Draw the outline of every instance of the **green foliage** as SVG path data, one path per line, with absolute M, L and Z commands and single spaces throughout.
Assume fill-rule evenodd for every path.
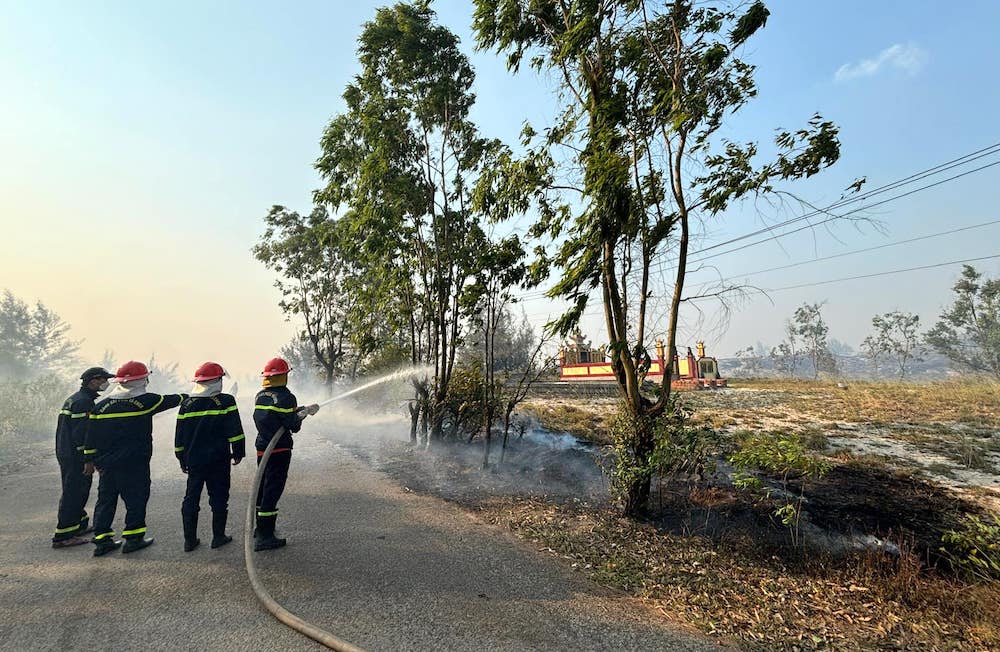
M 485 402 L 488 396 L 486 383 L 481 365 L 457 366 L 448 388 L 448 392 L 441 408 L 443 421 L 443 434 L 445 438 L 456 439 L 464 438 L 470 439 L 483 430 L 487 412 Z M 494 404 L 492 414 L 498 414 L 501 406 Z
M 876 332 L 867 337 L 861 345 L 865 354 L 872 362 L 876 375 L 878 371 L 878 359 L 883 356 L 891 356 L 896 363 L 899 380 L 904 379 L 909 371 L 909 366 L 912 362 L 922 360 L 920 353 L 922 349 L 919 334 L 919 316 L 914 314 L 895 311 L 880 315 L 872 317 L 872 325 Z
M 829 329 L 824 320 L 821 313 L 822 303 L 809 304 L 805 303 L 794 312 L 792 324 L 797 334 L 803 343 L 804 354 L 809 358 L 812 363 L 814 379 L 818 378 L 821 372 L 836 373 L 836 367 L 835 360 L 829 348 L 828 337 Z
M 961 529 L 948 531 L 942 537 L 942 546 L 939 550 L 954 568 L 968 579 L 979 581 L 1000 580 L 1000 514 L 993 513 L 986 516 L 966 515 Z
M 738 449 L 727 457 L 735 470 L 733 478 L 734 485 L 741 490 L 764 491 L 769 497 L 771 492 L 765 489 L 763 481 L 757 474 L 763 474 L 775 477 L 781 482 L 782 495 L 773 513 L 792 532 L 793 540 L 797 539 L 797 528 L 803 495 L 794 500 L 789 499 L 789 481 L 800 479 L 803 492 L 808 481 L 819 479 L 830 470 L 832 464 L 810 453 L 797 432 L 746 432 L 737 439 Z
M 307 217 L 281 206 L 273 206 L 265 218 L 266 229 L 259 242 L 253 249 L 254 256 L 267 267 L 281 275 L 275 285 L 283 294 L 279 305 L 287 316 L 300 319 L 304 327 L 298 339 L 309 344 L 312 350 L 309 360 L 317 364 L 328 387 L 332 387 L 333 381 L 340 369 L 347 339 L 347 321 L 351 312 L 350 295 L 342 292 L 349 270 L 341 254 L 339 229 L 324 207 L 317 206 Z
M 58 412 L 62 403 L 74 390 L 74 384 L 54 376 L 49 375 L 38 377 L 28 382 L 7 382 L 4 386 L 4 391 L 0 393 L 0 461 L 4 461 L 13 455 L 26 444 L 53 438 Z
M 45 372 L 66 372 L 77 363 L 77 353 L 80 342 L 68 339 L 69 326 L 53 311 L 39 301 L 32 307 L 8 290 L 4 290 L 0 305 L 0 376 L 21 379 Z
M 639 508 L 648 491 L 648 457 L 655 448 L 651 419 L 668 409 L 669 377 L 655 403 L 641 393 L 642 351 L 646 350 L 648 303 L 668 300 L 666 342 L 669 351 L 673 346 L 682 303 L 692 225 L 722 213 L 734 201 L 775 191 L 774 182 L 811 176 L 840 157 L 836 126 L 814 115 L 803 129 L 777 132 L 775 160 L 760 164 L 756 144 L 737 145 L 717 136 L 725 121 L 757 93 L 753 67 L 737 58 L 737 51 L 767 23 L 768 11 L 760 1 L 747 6 L 718 2 L 620 0 L 565 3 L 555 0 L 475 0 L 474 26 L 478 47 L 506 54 L 509 68 L 517 71 L 526 57 L 532 68 L 551 71 L 559 83 L 560 110 L 553 126 L 541 134 L 526 126 L 522 144 L 528 152 L 519 160 L 507 151 L 498 155 L 485 195 L 500 215 L 523 213 L 533 206 L 539 216 L 529 232 L 554 244 L 538 253 L 531 274 L 539 279 L 557 267 L 560 272 L 550 294 L 565 299 L 571 306 L 548 326 L 550 332 L 565 335 L 576 327 L 594 290 L 600 287 L 616 379 L 637 423 L 631 452 L 637 469 L 629 503 Z M 666 258 L 678 261 L 672 285 L 651 282 L 653 264 Z M 701 169 L 701 176 L 687 176 L 690 169 Z
M 459 50 L 459 39 L 447 28 L 438 24 L 426 1 L 380 8 L 364 27 L 357 46 L 361 70 L 345 90 L 346 111 L 330 120 L 321 140 L 322 153 L 315 164 L 325 185 L 316 192 L 316 200 L 346 211 L 338 220 L 343 233 L 341 252 L 355 268 L 357 282 L 345 284 L 346 292 L 358 302 L 358 315 L 373 317 L 385 324 L 384 337 L 359 340 L 357 346 L 391 345 L 407 347 L 411 364 L 427 363 L 434 369 L 434 376 L 421 383 L 430 398 L 421 404 L 430 413 L 431 437 L 439 436 L 465 319 L 475 313 L 491 279 L 505 289 L 519 281 L 516 272 L 522 254 L 518 238 L 492 244 L 483 229 L 488 217 L 476 210 L 471 193 L 498 145 L 480 136 L 468 115 L 476 97 L 472 92 L 474 74 L 467 57 Z M 376 324 L 357 321 L 351 331 L 360 335 L 376 332 Z
M 970 265 L 963 265 L 962 277 L 954 284 L 955 301 L 941 316 L 940 320 L 926 335 L 926 343 L 937 352 L 947 357 L 954 363 L 968 370 L 989 373 L 1000 379 L 1000 279 L 984 279 L 983 274 Z
M 626 501 L 630 489 L 639 479 L 657 477 L 671 479 L 682 476 L 697 478 L 714 469 L 715 461 L 722 453 L 724 444 L 721 436 L 712 427 L 691 424 L 691 413 L 673 394 L 669 401 L 669 409 L 661 415 L 638 419 L 623 404 L 612 421 L 609 430 L 615 454 L 613 466 L 610 473 L 612 490 L 619 500 Z M 644 457 L 638 453 L 648 432 L 653 439 L 653 449 Z

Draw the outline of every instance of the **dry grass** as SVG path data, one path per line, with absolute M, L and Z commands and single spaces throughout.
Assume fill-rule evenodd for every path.
M 1000 583 L 965 586 L 921 569 L 920 560 L 905 552 L 897 563 L 868 555 L 834 565 L 815 558 L 785 563 L 763 551 L 757 542 L 739 541 L 718 545 L 699 537 L 671 535 L 604 510 L 582 506 L 558 506 L 531 499 L 508 498 L 492 500 L 481 507 L 484 516 L 568 560 L 598 581 L 646 599 L 669 620 L 696 626 L 704 632 L 735 641 L 748 649 L 935 649 L 980 650 L 1000 648 Z
M 735 388 L 764 390 L 785 394 L 789 406 L 799 411 L 825 421 L 841 421 L 874 423 L 897 422 L 910 423 L 945 422 L 960 423 L 989 428 L 1000 428 L 1000 384 L 976 380 L 929 383 L 851 382 L 846 389 L 838 388 L 836 382 L 768 380 L 734 380 L 729 385 Z
M 874 554 L 848 559 L 790 558 L 768 553 L 759 540 L 737 532 L 718 543 L 700 537 L 671 534 L 596 507 L 552 504 L 535 498 L 494 499 L 481 507 L 486 516 L 590 573 L 594 579 L 647 599 L 667 617 L 755 649 L 1000 649 L 1000 582 L 969 585 L 927 569 L 928 541 L 921 541 L 918 555 L 915 541 L 897 541 L 903 552 L 895 562 Z M 923 384 L 851 382 L 845 390 L 832 381 L 737 380 L 730 383 L 736 391 L 684 393 L 683 400 L 694 412 L 694 420 L 727 432 L 764 429 L 798 432 L 812 450 L 822 451 L 840 467 L 855 467 L 897 478 L 899 487 L 921 486 L 921 472 L 945 478 L 966 468 L 996 474 L 1000 450 L 1000 384 L 972 380 Z M 537 401 L 531 408 L 547 428 L 563 429 L 596 441 L 607 441 L 607 425 L 616 402 Z M 721 514 L 727 494 L 701 488 L 691 501 Z M 986 504 L 997 499 L 996 491 L 971 481 L 963 484 L 966 496 Z M 858 452 L 828 448 L 832 440 L 865 441 L 872 445 Z M 956 496 L 939 487 L 943 497 L 934 509 L 957 505 Z M 919 455 L 901 458 L 891 440 L 903 442 Z M 882 504 L 886 487 L 879 484 L 870 499 Z M 911 491 L 914 510 L 925 502 Z
M 558 399 L 546 398 L 525 401 L 520 407 L 521 412 L 534 416 L 549 430 L 556 432 L 567 432 L 581 438 L 601 444 L 611 444 L 609 432 L 610 424 L 617 409 L 618 403 L 617 399 L 591 398 L 584 401 L 577 399 Z

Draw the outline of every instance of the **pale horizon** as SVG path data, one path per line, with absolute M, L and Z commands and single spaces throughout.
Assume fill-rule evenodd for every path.
M 187 2 L 152 7 L 121 2 L 92 7 L 46 3 L 7 3 L 0 35 L 0 77 L 6 96 L 0 107 L 0 144 L 5 158 L 0 182 L 6 250 L 0 261 L 0 285 L 31 304 L 39 299 L 71 325 L 83 365 L 97 364 L 110 349 L 117 364 L 132 359 L 177 363 L 184 378 L 206 359 L 220 362 L 237 378 L 254 375 L 299 329 L 280 312 L 274 276 L 250 254 L 274 203 L 307 212 L 320 181 L 313 167 L 322 130 L 343 105 L 340 95 L 356 70 L 356 37 L 381 1 L 345 6 L 312 1 L 286 8 L 258 2 L 226 7 Z M 722 134 L 734 140 L 768 140 L 776 127 L 796 128 L 817 111 L 840 126 L 843 157 L 832 169 L 790 189 L 819 207 L 834 202 L 856 178 L 867 176 L 870 189 L 1000 141 L 990 130 L 999 95 L 992 66 L 1000 53 L 990 30 L 1000 17 L 1000 4 L 985 2 L 943 18 L 934 2 L 912 2 L 905 13 L 856 1 L 802 5 L 788 0 L 770 3 L 772 18 L 743 55 L 759 67 L 760 94 Z M 919 314 L 925 331 L 948 303 L 962 265 L 772 293 L 773 303 L 758 296 L 734 312 L 725 331 L 709 303 L 703 322 L 694 310 L 686 311 L 677 342 L 683 347 L 704 338 L 710 355 L 725 357 L 758 341 L 774 346 L 797 305 L 822 301 L 831 336 L 855 348 L 868 332 L 872 315 L 898 309 Z M 998 166 L 876 208 L 867 216 L 881 221 L 885 232 L 846 222 L 710 260 L 725 277 L 996 220 Z M 484 134 L 514 143 L 524 119 L 544 127 L 554 108 L 545 76 L 509 75 L 500 56 L 473 52 L 470 7 L 438 3 L 439 21 L 459 34 L 477 72 L 475 116 Z M 758 287 L 774 288 L 998 254 L 999 225 L 749 278 Z M 709 227 L 700 244 L 709 245 L 800 213 L 794 206 L 779 211 L 743 204 Z M 532 298 L 521 304 L 537 330 L 556 310 L 547 300 Z M 580 327 L 595 344 L 608 339 L 594 306 Z M 975 264 L 987 276 L 1000 277 L 1000 263 L 994 259 Z M 710 275 L 694 273 L 689 288 Z

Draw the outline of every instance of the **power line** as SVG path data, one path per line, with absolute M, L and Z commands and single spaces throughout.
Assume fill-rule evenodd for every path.
M 1000 152 L 1000 142 L 924 170 L 850 198 L 840 200 L 823 209 L 817 209 L 811 212 L 772 226 L 757 230 L 689 253 L 693 256 L 767 232 L 787 226 L 820 214 L 827 214 L 832 210 L 865 200 L 883 193 L 961 166 L 990 155 Z M 863 206 L 839 215 L 831 215 L 824 220 L 721 252 L 710 257 L 697 258 L 687 261 L 690 265 L 762 244 L 812 228 L 837 219 L 842 219 L 856 213 L 876 207 L 1000 164 L 998 160 L 990 163 L 880 201 L 873 204 Z M 547 290 L 523 294 L 522 299 L 541 298 L 547 296 Z M 657 264 L 657 268 L 662 274 L 664 262 Z
M 818 226 L 837 219 L 842 219 L 847 216 L 885 204 L 925 190 L 1000 164 L 1000 160 L 982 166 L 924 186 L 906 192 L 869 205 L 866 205 L 839 215 L 834 215 L 818 222 L 801 227 L 767 238 L 732 248 L 712 256 L 689 260 L 689 264 L 693 264 L 762 244 Z
M 925 240 L 984 227 L 1000 224 L 1000 220 L 993 221 L 972 225 L 950 230 L 880 245 L 831 255 L 751 272 L 747 273 L 730 274 L 726 280 L 750 276 L 797 267 L 804 265 L 838 258 L 882 249 Z
M 904 178 L 854 196 L 842 199 L 822 209 L 816 209 L 808 213 L 788 220 L 784 222 L 759 229 L 755 231 L 738 236 L 729 240 L 711 245 L 690 253 L 695 255 L 787 226 L 820 214 L 826 214 L 833 210 L 855 203 L 866 200 L 883 193 L 967 164 L 975 160 L 1000 152 L 1000 142 L 990 146 L 952 160 L 913 174 Z
M 887 271 L 828 280 L 782 287 L 765 289 L 761 292 L 773 292 L 817 286 L 847 281 L 879 277 L 901 273 L 915 271 L 937 268 L 951 265 L 975 262 L 1000 258 L 1000 254 L 975 258 L 952 261 L 941 263 Z
M 769 288 L 758 290 L 763 294 L 775 292 L 819 286 L 849 281 L 866 279 L 924 270 L 944 267 L 952 265 L 978 262 L 1000 258 L 1000 254 L 939 263 L 866 274 L 793 285 L 775 288 Z M 595 309 L 595 313 L 585 309 L 581 316 L 596 316 L 604 306 Z M 528 316 L 540 317 L 541 313 L 534 313 Z M 709 297 L 717 299 L 719 297 Z

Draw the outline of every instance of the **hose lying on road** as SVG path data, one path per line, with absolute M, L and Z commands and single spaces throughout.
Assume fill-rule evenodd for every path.
M 256 500 L 265 467 L 278 440 L 285 432 L 285 428 L 279 428 L 270 441 L 260 460 L 249 496 L 245 522 L 244 546 L 245 566 L 252 588 L 262 604 L 273 616 L 286 625 L 332 650 L 339 652 L 365 652 L 361 649 L 312 624 L 305 621 L 284 608 L 272 598 L 261 582 L 257 574 L 253 549 L 252 534 L 255 522 Z

